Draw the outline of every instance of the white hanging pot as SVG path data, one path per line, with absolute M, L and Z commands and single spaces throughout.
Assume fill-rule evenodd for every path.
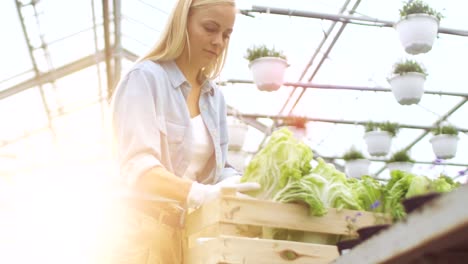
M 408 105 L 415 104 L 419 103 L 424 92 L 424 83 L 426 79 L 426 75 L 418 72 L 411 72 L 400 75 L 395 75 L 389 79 L 389 84 L 390 82 L 392 92 L 397 101 L 402 105 Z
M 359 159 L 355 160 L 352 160 L 346 161 L 345 168 L 346 174 L 348 177 L 355 178 L 359 178 L 363 175 L 368 175 L 368 170 L 370 163 L 370 161 L 366 159 Z
M 453 135 L 441 134 L 435 136 L 430 139 L 430 141 L 432 145 L 433 151 L 437 158 L 444 159 L 449 159 L 455 157 L 457 151 L 457 147 L 458 141 L 459 139 L 457 135 Z
M 364 138 L 365 141 L 367 145 L 367 149 L 369 154 L 373 156 L 383 156 L 387 155 L 390 149 L 391 144 L 392 140 L 392 136 L 389 132 L 385 131 L 370 131 L 365 133 Z
M 413 163 L 409 162 L 393 162 L 387 164 L 387 168 L 391 171 L 396 170 L 400 170 L 406 172 L 411 173 L 413 167 Z
M 253 79 L 259 90 L 266 91 L 275 91 L 279 89 L 283 85 L 284 81 L 284 76 L 286 68 L 289 66 L 286 60 L 278 57 L 264 57 L 253 60 L 249 65 L 253 75 Z
M 244 143 L 244 142 L 248 127 L 246 124 L 240 123 L 236 123 L 232 124 L 229 124 L 228 129 L 228 141 L 229 139 L 228 148 L 230 150 L 237 151 L 241 149 Z
M 438 31 L 439 26 L 439 22 L 437 18 L 433 16 L 426 14 L 411 14 L 402 19 L 395 24 L 395 28 L 399 35 L 400 41 L 404 48 L 407 53 L 415 55 L 416 54 L 425 53 L 431 50 Z

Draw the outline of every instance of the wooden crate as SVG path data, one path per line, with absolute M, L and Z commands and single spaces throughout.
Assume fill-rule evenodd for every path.
M 260 238 L 262 227 L 280 228 L 298 230 L 331 235 L 351 235 L 349 225 L 352 219 L 356 219 L 353 229 L 376 224 L 376 217 L 372 213 L 349 210 L 342 210 L 330 209 L 327 215 L 320 217 L 310 216 L 308 207 L 297 204 L 286 204 L 269 201 L 237 197 L 230 190 L 226 190 L 221 198 L 208 203 L 187 215 L 185 255 L 185 264 L 237 263 L 269 263 L 305 263 L 309 264 L 322 263 L 329 263 L 339 256 L 336 246 Z

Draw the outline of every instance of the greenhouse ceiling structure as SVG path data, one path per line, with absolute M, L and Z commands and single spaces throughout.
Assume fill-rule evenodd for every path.
M 415 162 L 413 172 L 433 177 L 441 173 L 465 182 L 468 166 L 468 22 L 466 18 L 467 2 L 456 0 L 425 0 L 429 5 L 443 14 L 437 38 L 430 52 L 417 55 L 407 54 L 401 44 L 394 26 L 400 17 L 399 11 L 404 1 L 338 0 L 238 0 L 238 13 L 225 68 L 217 81 L 224 94 L 229 107 L 230 121 L 248 124 L 247 136 L 241 150 L 229 154 L 241 158 L 241 162 L 232 160 L 240 170 L 261 147 L 273 130 L 292 117 L 303 117 L 307 120 L 304 141 L 313 149 L 315 157 L 322 157 L 342 170 L 344 165 L 343 154 L 353 146 L 371 160 L 370 173 L 381 180 L 390 177 L 385 165 L 390 156 L 372 157 L 367 152 L 364 136 L 366 122 L 391 122 L 400 124 L 400 131 L 392 141 L 391 153 L 407 149 Z M 9 177 L 26 173 L 30 174 L 56 166 L 75 168 L 89 174 L 107 173 L 110 160 L 108 125 L 108 99 L 114 86 L 133 62 L 156 42 L 175 0 L 94 0 L 82 1 L 36 0 L 7 0 L 0 3 L 2 29 L 0 84 L 0 175 Z M 268 92 L 258 90 L 252 79 L 249 63 L 244 57 L 249 47 L 262 44 L 283 51 L 289 61 L 284 84 L 278 91 Z M 417 60 L 428 72 L 422 99 L 418 104 L 400 105 L 392 94 L 388 80 L 394 64 L 405 59 Z M 432 129 L 447 124 L 453 125 L 460 131 L 456 157 L 449 159 L 436 159 L 430 142 Z

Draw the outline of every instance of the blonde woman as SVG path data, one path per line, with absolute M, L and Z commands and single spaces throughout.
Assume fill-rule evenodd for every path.
M 240 191 L 259 189 L 259 185 L 255 183 L 239 183 L 240 176 L 231 168 L 226 167 L 227 146 L 228 142 L 226 118 L 226 105 L 222 94 L 212 80 L 219 75 L 225 60 L 230 36 L 233 30 L 236 13 L 234 0 L 178 0 L 160 40 L 150 52 L 141 58 L 122 79 L 114 92 L 112 104 L 112 119 L 116 150 L 122 177 L 132 193 L 125 201 L 128 206 L 121 230 L 114 238 L 119 248 L 111 257 L 110 263 L 182 263 L 182 248 L 183 209 L 199 206 L 205 202 L 218 196 L 221 187 L 228 185 Z

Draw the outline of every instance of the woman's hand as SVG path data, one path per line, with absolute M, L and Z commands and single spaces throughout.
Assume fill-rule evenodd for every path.
M 240 183 L 241 176 L 235 175 L 237 176 L 232 176 L 223 180 L 214 185 L 201 184 L 197 182 L 193 182 L 187 198 L 187 202 L 188 206 L 192 208 L 196 208 L 200 206 L 204 203 L 211 200 L 215 199 L 220 196 L 221 189 L 225 187 L 233 188 L 238 192 L 243 192 L 248 191 L 257 190 L 261 187 L 259 183 L 252 182 Z

